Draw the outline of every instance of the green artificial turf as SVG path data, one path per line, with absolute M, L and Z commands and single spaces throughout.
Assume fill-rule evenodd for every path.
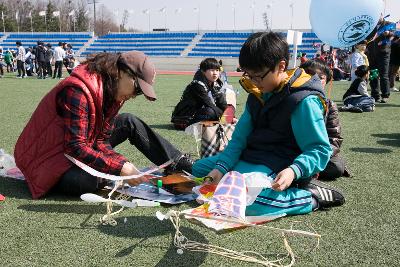
M 202 252 L 188 252 L 178 255 L 173 244 L 174 227 L 167 221 L 159 222 L 154 215 L 157 210 L 166 211 L 172 207 L 127 209 L 117 216 L 118 225 L 114 227 L 99 225 L 99 219 L 105 212 L 105 205 L 84 203 L 77 198 L 51 194 L 39 200 L 32 200 L 26 185 L 22 182 L 0 177 L 0 194 L 5 195 L 6 200 L 0 203 L 0 265 L 5 266 L 251 266 L 249 264 Z M 344 139 L 342 153 L 352 173 L 353 178 L 341 178 L 329 184 L 342 188 L 346 196 L 346 205 L 327 211 L 321 211 L 302 216 L 289 217 L 269 223 L 270 226 L 285 228 L 295 227 L 306 230 L 313 228 L 323 236 L 318 249 L 311 251 L 315 244 L 312 239 L 301 237 L 290 237 L 289 241 L 295 250 L 297 266 L 399 266 L 400 222 L 400 169 L 398 165 L 400 154 L 400 93 L 394 92 L 387 104 L 377 104 L 376 111 L 371 113 L 340 113 Z M 17 79 L 7 74 L 0 82 L 0 147 L 11 153 L 19 135 L 41 98 L 50 90 L 57 80 Z M 123 112 L 130 112 L 140 117 L 159 133 L 183 151 L 196 155 L 194 138 L 174 130 L 169 122 L 172 109 L 179 99 L 185 85 L 191 80 L 191 76 L 158 75 L 155 86 L 159 101 L 149 102 L 142 97 L 128 102 L 123 108 Z M 200 226 L 184 221 L 181 230 L 189 239 L 237 250 L 253 250 L 270 257 L 285 252 L 280 234 L 261 228 L 251 228 L 219 234 Z M 127 142 L 116 149 L 140 167 L 146 166 L 150 163 Z M 335 82 L 331 97 L 341 106 L 341 97 L 349 82 Z M 238 115 L 243 109 L 246 95 L 241 89 L 238 98 Z M 184 209 L 197 205 L 192 203 L 173 207 L 175 209 Z M 232 78 L 231 83 L 238 89 L 237 78 Z

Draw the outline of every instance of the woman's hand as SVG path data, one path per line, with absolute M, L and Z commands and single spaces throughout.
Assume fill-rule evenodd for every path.
M 218 184 L 221 179 L 223 176 L 223 174 L 217 169 L 213 169 L 213 170 L 208 173 L 210 174 L 206 175 L 213 178 L 212 184 Z
M 125 181 L 127 183 L 131 186 L 136 186 L 142 183 L 150 181 L 148 180 L 150 179 L 146 176 L 142 176 L 142 177 L 130 179 Z
M 120 173 L 120 176 L 127 176 L 132 175 L 139 174 L 139 172 L 137 168 L 131 163 L 130 162 L 126 162 L 123 166 Z
M 123 167 L 120 174 L 122 176 L 136 175 L 140 173 L 139 172 L 135 166 L 131 163 L 130 162 L 126 162 L 123 166 Z M 140 183 L 149 182 L 149 180 L 155 177 L 156 176 L 150 175 L 144 175 L 144 176 L 137 178 L 129 179 L 124 182 L 128 183 L 131 186 L 136 186 L 140 184 Z
M 287 168 L 278 173 L 278 174 L 275 178 L 272 184 L 272 189 L 276 191 L 282 191 L 287 189 L 292 183 L 295 178 L 295 174 L 292 168 Z

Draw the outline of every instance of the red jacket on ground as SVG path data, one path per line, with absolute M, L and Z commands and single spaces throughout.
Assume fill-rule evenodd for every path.
M 89 74 L 86 65 L 81 65 L 74 69 L 70 77 L 66 78 L 50 91 L 41 101 L 20 136 L 15 146 L 14 153 L 16 163 L 24 175 L 33 198 L 36 199 L 42 196 L 52 188 L 59 180 L 63 173 L 67 171 L 73 164 L 64 156 L 64 119 L 57 114 L 57 103 L 56 98 L 58 93 L 63 89 L 69 87 L 81 88 L 88 100 L 89 106 L 89 120 L 87 146 L 93 146 L 97 136 L 101 133 L 104 120 L 108 120 L 110 118 L 103 118 L 103 91 L 102 80 L 100 76 L 96 74 Z M 116 111 L 109 115 L 116 115 Z

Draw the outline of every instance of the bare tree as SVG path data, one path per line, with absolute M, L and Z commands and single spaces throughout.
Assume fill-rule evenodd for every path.
M 95 33 L 98 35 L 103 35 L 109 32 L 116 32 L 118 31 L 118 27 L 114 21 L 113 20 L 113 16 L 111 12 L 102 4 L 96 15 L 97 18 L 95 28 Z
M 4 15 L 4 21 L 5 31 L 10 32 L 16 32 L 18 29 L 23 32 L 31 32 L 31 19 L 32 21 L 32 27 L 34 32 L 54 31 L 60 31 L 60 25 L 62 31 L 89 31 L 90 16 L 88 10 L 87 0 L 0 0 L 0 12 L 2 11 Z M 103 4 L 99 10 L 97 10 L 97 14 L 101 18 L 99 22 L 96 22 L 95 29 L 96 34 L 104 34 L 110 31 L 118 31 L 118 26 L 110 12 Z M 124 28 L 127 26 L 128 14 L 125 10 L 121 26 Z M 53 11 L 60 11 L 60 17 L 53 17 Z M 47 16 L 39 16 L 40 11 L 45 11 Z
M 121 31 L 126 31 L 125 26 L 127 25 L 129 17 L 129 13 L 128 10 L 125 9 L 123 12 L 123 14 L 121 23 L 120 28 L 121 26 Z

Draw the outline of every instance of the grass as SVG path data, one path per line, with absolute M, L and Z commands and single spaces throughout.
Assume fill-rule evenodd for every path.
M 173 244 L 173 226 L 168 222 L 159 222 L 154 215 L 157 210 L 167 211 L 170 207 L 128 209 L 117 217 L 118 225 L 113 227 L 99 225 L 98 219 L 106 211 L 104 206 L 84 203 L 77 198 L 51 194 L 39 200 L 32 201 L 27 187 L 24 183 L 0 177 L 0 193 L 6 196 L 6 200 L 0 203 L 0 261 L 3 266 L 235 266 L 249 266 L 241 262 L 201 252 L 186 252 L 179 256 Z M 323 236 L 318 250 L 309 252 L 313 245 L 307 238 L 294 237 L 289 240 L 296 253 L 298 266 L 399 266 L 400 228 L 399 180 L 400 170 L 397 163 L 400 156 L 400 111 L 400 93 L 393 93 L 388 104 L 378 104 L 375 112 L 362 114 L 340 113 L 344 139 L 342 152 L 352 173 L 353 178 L 341 178 L 331 184 L 340 188 L 346 193 L 346 202 L 344 206 L 303 216 L 289 217 L 269 223 L 270 226 L 287 228 L 297 221 L 302 221 L 297 227 L 304 228 L 307 223 Z M 11 153 L 20 133 L 40 100 L 57 81 L 53 80 L 17 79 L 7 74 L 0 82 L 0 147 Z M 180 97 L 183 88 L 190 80 L 190 76 L 168 76 L 158 75 L 156 85 L 159 100 L 153 103 L 140 98 L 125 105 L 122 112 L 130 112 L 145 120 L 150 126 L 185 152 L 196 153 L 194 139 L 181 132 L 174 131 L 169 122 L 171 112 Z M 238 250 L 252 250 L 271 256 L 284 252 L 280 235 L 260 228 L 254 228 L 219 234 L 185 221 L 182 226 L 183 233 L 190 239 Z M 149 162 L 126 142 L 116 149 L 139 166 L 146 166 Z M 349 84 L 345 82 L 336 82 L 331 97 L 340 105 L 341 96 Z M 242 90 L 238 99 L 240 115 L 246 99 L 246 95 Z M 173 207 L 183 209 L 196 205 L 192 203 Z M 232 79 L 231 83 L 238 87 L 237 79 Z M 122 223 L 126 216 L 127 223 Z

